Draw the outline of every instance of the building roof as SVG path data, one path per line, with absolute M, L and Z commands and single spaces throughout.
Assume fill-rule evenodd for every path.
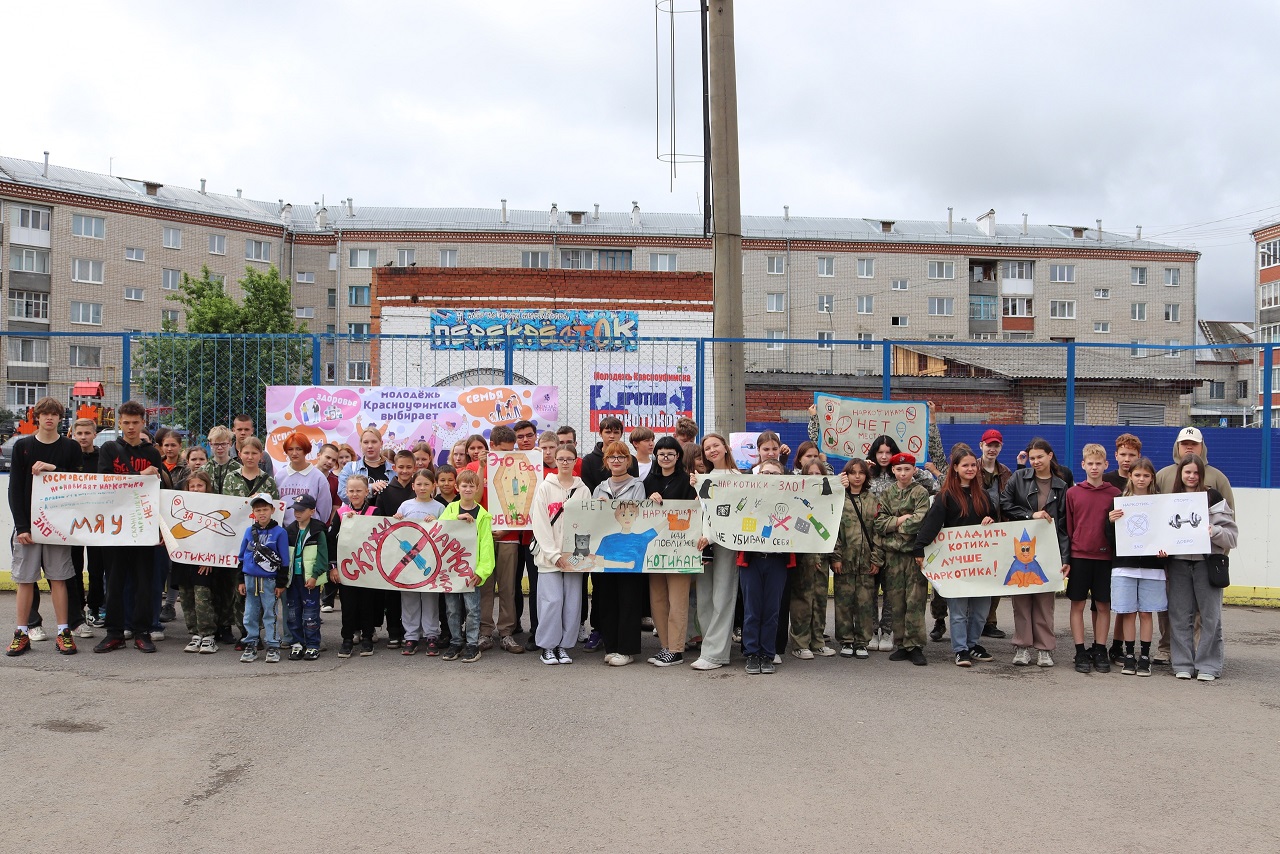
M 1206 343 L 1213 345 L 1232 344 L 1248 345 L 1237 348 L 1218 348 L 1198 351 L 1197 356 L 1199 360 L 1230 362 L 1251 361 L 1257 352 L 1254 346 L 1254 327 L 1252 322 L 1236 321 L 1217 321 L 1201 320 L 1197 323 Z
M 269 202 L 86 171 L 50 164 L 46 176 L 44 163 L 0 156 L 0 185 L 5 182 L 145 205 L 162 212 L 166 209 L 188 211 L 286 228 L 301 234 L 341 231 L 441 231 L 546 234 L 550 232 L 607 236 L 703 236 L 701 213 L 638 212 L 639 225 L 633 225 L 633 212 L 599 212 L 584 208 L 580 224 L 570 224 L 570 205 L 560 209 L 554 222 L 550 210 L 509 209 L 504 224 L 500 208 L 352 206 L 349 216 L 345 200 L 326 206 L 327 223 L 322 229 L 317 221 L 318 206 L 311 204 Z M 976 222 L 955 221 L 949 228 L 946 221 L 888 220 L 852 217 L 743 216 L 743 236 L 749 238 L 864 242 L 953 244 L 963 246 L 1129 250 L 1155 252 L 1188 252 L 1192 249 L 1136 239 L 1129 235 L 1080 227 L 1081 237 L 1074 237 L 1072 226 L 1038 225 L 997 224 L 991 236 Z M 146 192 L 150 183 L 155 194 Z
M 1043 379 L 1062 380 L 1066 378 L 1066 348 L 1059 346 L 1025 346 L 1017 344 L 936 346 L 894 342 L 895 347 L 966 365 L 1013 379 Z M 1075 379 L 1080 380 L 1143 380 L 1197 381 L 1189 357 L 1165 358 L 1163 348 L 1143 349 L 1144 357 L 1130 357 L 1128 347 L 1100 347 L 1081 344 L 1075 350 Z

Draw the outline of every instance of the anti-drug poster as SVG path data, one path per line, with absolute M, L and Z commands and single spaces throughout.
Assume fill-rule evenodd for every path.
M 460 592 L 476 585 L 474 566 L 477 542 L 475 524 L 455 520 L 424 522 L 372 516 L 352 515 L 342 519 L 337 549 L 336 562 L 341 584 L 385 590 L 416 592 Z
M 854 458 L 867 458 L 872 440 L 881 435 L 887 435 L 894 439 L 900 450 L 915 455 L 918 466 L 925 463 L 928 429 L 928 408 L 924 401 L 888 401 L 851 398 L 816 392 L 815 401 L 817 412 L 820 449 L 829 456 L 845 461 Z
M 160 542 L 159 524 L 160 478 L 153 476 L 52 472 L 33 476 L 31 504 L 32 538 L 37 543 L 83 546 L 153 546 Z
M 294 430 L 309 436 L 314 446 L 326 442 L 345 443 L 358 450 L 361 430 L 371 425 L 383 435 L 383 449 L 412 449 L 419 441 L 427 441 L 434 450 L 437 463 L 446 461 L 453 444 L 475 433 L 488 437 L 494 425 L 511 425 L 520 420 L 530 420 L 539 432 L 557 427 L 560 416 L 559 387 L 551 386 L 502 385 L 496 386 L 446 387 L 268 386 L 266 390 L 267 452 L 277 463 L 286 461 L 282 443 Z
M 541 451 L 489 451 L 486 465 L 487 508 L 492 515 L 492 527 L 496 530 L 532 530 L 532 525 L 529 513 L 535 489 L 543 477 L 543 456 Z
M 698 495 L 702 498 L 708 536 L 714 541 L 734 550 L 762 552 L 829 553 L 834 549 L 844 500 L 844 492 L 837 478 L 830 476 L 762 475 L 699 475 Z
M 759 461 L 757 442 L 758 433 L 740 432 L 731 432 L 729 436 L 731 453 L 734 460 L 735 467 L 742 471 L 750 471 Z
M 160 533 L 171 560 L 176 563 L 225 568 L 237 568 L 244 536 L 253 521 L 249 498 L 171 490 L 160 490 Z M 283 525 L 285 503 L 279 499 L 272 517 Z
M 570 571 L 587 572 L 701 573 L 702 569 L 701 551 L 695 546 L 702 533 L 702 510 L 698 501 L 602 500 L 583 498 L 565 503 L 562 552 L 570 558 Z
M 1059 591 L 1065 587 L 1055 528 L 1051 521 L 1040 519 L 1035 520 L 944 528 L 930 545 L 926 546 L 922 572 L 939 594 L 947 598 L 1000 596 Z
M 692 417 L 694 406 L 694 384 L 692 367 L 683 365 L 663 366 L 646 365 L 630 367 L 604 367 L 593 369 L 589 389 L 589 415 L 591 432 L 598 432 L 600 420 L 608 416 L 618 417 L 623 423 L 625 435 L 638 427 L 646 427 L 658 434 L 673 433 L 679 417 Z
M 1207 492 L 1192 492 L 1142 496 L 1118 497 L 1113 500 L 1115 508 L 1123 510 L 1125 515 L 1115 523 L 1116 556 L 1155 556 L 1162 550 L 1169 554 L 1205 554 L 1211 552 Z

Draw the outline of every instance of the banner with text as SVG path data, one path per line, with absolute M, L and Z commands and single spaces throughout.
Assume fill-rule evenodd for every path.
M 845 461 L 854 458 L 866 458 L 872 441 L 880 435 L 887 435 L 895 441 L 901 451 L 915 455 L 918 466 L 927 462 L 928 408 L 924 401 L 887 401 L 852 398 L 816 392 L 815 399 L 818 420 L 819 448 L 829 456 Z
M 429 315 L 431 347 L 437 350 L 503 350 L 509 336 L 514 350 L 565 351 L 637 351 L 638 312 L 632 311 L 561 309 L 433 309 Z
M 340 584 L 378 589 L 414 592 L 461 592 L 475 586 L 474 562 L 477 551 L 476 525 L 458 520 L 421 522 L 374 516 L 351 515 L 342 519 L 337 549 L 336 560 Z
M 1206 554 L 1211 551 L 1207 492 L 1189 492 L 1140 496 L 1118 497 L 1114 499 L 1114 507 L 1124 511 L 1124 516 L 1115 522 L 1116 556 L 1155 556 L 1162 550 L 1169 554 Z
M 489 451 L 486 466 L 487 508 L 492 515 L 492 527 L 496 530 L 533 530 L 529 513 L 535 489 L 543 477 L 543 456 L 541 451 Z
M 1065 586 L 1055 527 L 1051 521 L 1035 520 L 944 528 L 930 545 L 926 546 L 922 572 L 940 595 L 947 598 L 1000 596 L 1061 591 Z
M 564 505 L 563 552 L 570 558 L 571 571 L 669 573 L 702 573 L 701 551 L 695 546 L 702 533 L 702 510 L 698 501 L 604 500 L 586 498 L 571 500 Z
M 598 368 L 593 371 L 589 388 L 590 430 L 598 433 L 600 418 L 616 416 L 623 422 L 625 435 L 637 427 L 646 427 L 657 433 L 673 433 L 679 417 L 692 417 L 694 408 L 694 382 L 691 368 L 687 366 L 641 366 L 630 368 Z
M 702 498 L 708 536 L 715 542 L 735 550 L 761 552 L 829 553 L 834 549 L 843 507 L 844 492 L 837 478 L 828 476 L 758 475 L 717 475 L 699 475 L 698 495 Z
M 47 472 L 33 476 L 31 503 L 32 537 L 38 543 L 83 546 L 154 546 L 160 542 L 159 524 L 160 478 L 153 476 L 58 472 Z
M 253 522 L 250 506 L 250 499 L 217 494 L 167 490 L 160 490 L 160 533 L 171 560 L 176 563 L 223 568 L 234 568 L 238 566 L 240 550 L 245 533 Z M 278 523 L 283 524 L 285 505 L 278 499 L 273 516 Z

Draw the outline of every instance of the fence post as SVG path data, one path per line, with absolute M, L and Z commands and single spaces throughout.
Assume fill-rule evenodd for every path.
M 122 357 L 121 380 L 121 403 L 131 400 L 131 333 L 122 333 Z
M 706 426 L 704 421 L 706 381 L 705 374 L 705 338 L 698 338 L 696 343 L 695 362 L 695 377 L 697 377 L 694 418 L 700 428 L 705 431 Z
M 887 341 L 882 341 L 882 399 L 886 401 L 891 400 L 891 373 L 892 367 L 891 352 L 891 342 Z
M 1271 478 L 1273 444 L 1272 413 L 1274 357 L 1274 344 L 1268 344 L 1263 351 L 1262 380 L 1260 391 L 1262 395 L 1261 420 L 1262 434 L 1260 487 L 1265 488 L 1272 487 Z
M 1059 456 L 1059 460 L 1075 460 L 1074 452 L 1075 436 L 1075 386 L 1076 346 L 1075 342 L 1067 342 L 1066 347 L 1065 392 L 1064 443 L 1066 447 L 1063 452 L 1066 456 Z
M 311 335 L 312 347 L 312 386 L 319 386 L 321 383 L 322 371 L 322 353 L 320 336 L 316 334 Z
M 508 330 L 504 338 L 504 384 L 509 384 L 513 383 L 514 368 L 514 342 L 512 334 Z

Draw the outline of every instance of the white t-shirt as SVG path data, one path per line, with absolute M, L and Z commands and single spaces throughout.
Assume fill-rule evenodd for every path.
M 397 514 L 406 520 L 421 520 L 429 516 L 438 518 L 444 509 L 440 502 L 434 500 L 426 501 L 420 501 L 415 498 L 403 502 L 397 510 Z

